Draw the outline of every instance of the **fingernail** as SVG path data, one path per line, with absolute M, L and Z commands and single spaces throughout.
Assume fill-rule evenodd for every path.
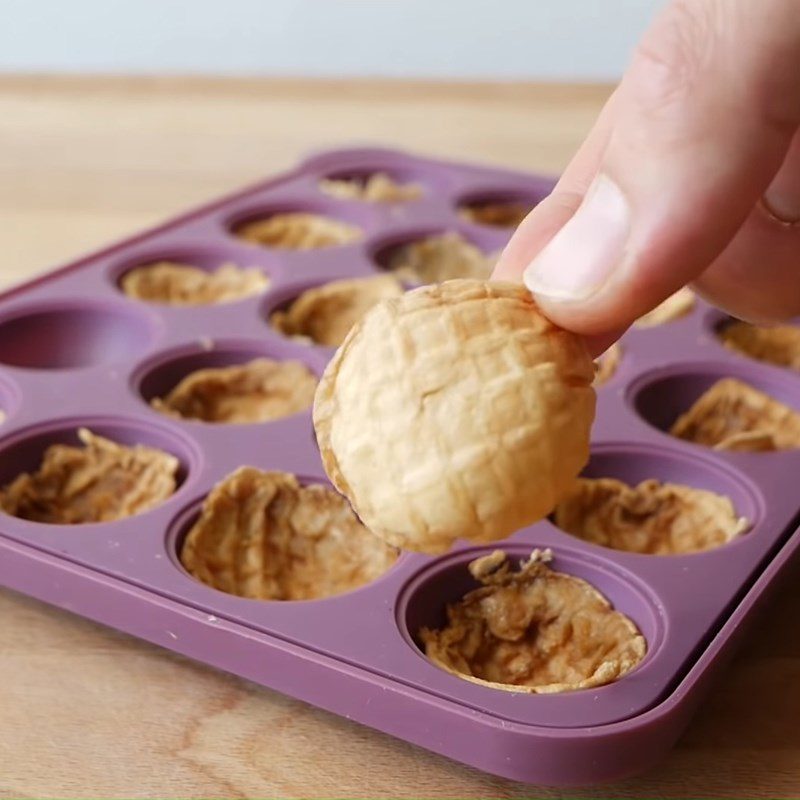
M 624 195 L 611 179 L 601 174 L 595 178 L 577 211 L 528 266 L 524 274 L 525 285 L 534 293 L 555 299 L 572 301 L 585 299 L 603 286 L 621 261 L 630 230 L 630 208 Z
M 795 179 L 790 181 L 782 169 L 765 192 L 762 201 L 768 213 L 781 223 L 792 225 L 800 222 L 800 186 Z

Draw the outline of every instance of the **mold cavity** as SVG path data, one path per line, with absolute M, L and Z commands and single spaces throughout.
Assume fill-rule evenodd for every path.
M 659 326 L 681 318 L 687 315 L 693 310 L 696 302 L 694 293 L 687 287 L 683 287 L 665 300 L 655 308 L 638 319 L 632 327 L 641 329 Z
M 377 203 L 397 203 L 418 200 L 423 194 L 423 187 L 418 183 L 405 180 L 401 177 L 384 171 L 360 171 L 356 172 L 337 173 L 324 178 L 319 183 L 319 188 L 323 193 L 338 199 Z
M 672 374 L 650 381 L 637 391 L 634 398 L 634 405 L 639 414 L 652 425 L 678 438 L 718 450 L 758 452 L 800 448 L 800 413 L 781 400 L 791 398 L 794 388 L 784 387 L 773 381 L 766 382 L 758 380 L 752 384 L 745 379 L 697 372 L 683 374 Z
M 454 231 L 425 236 L 383 248 L 376 255 L 376 261 L 382 268 L 391 272 L 399 279 L 408 283 L 421 284 L 436 283 L 458 278 L 487 279 L 490 275 L 498 254 L 488 255 L 475 244 Z
M 311 408 L 318 378 L 305 364 L 296 360 L 276 360 L 255 349 L 223 348 L 206 350 L 176 356 L 151 367 L 139 381 L 139 391 L 155 410 L 174 418 L 211 423 L 243 424 L 264 422 L 288 416 Z
M 512 229 L 518 227 L 527 215 L 538 203 L 540 199 L 513 193 L 500 193 L 489 193 L 471 197 L 461 201 L 458 206 L 458 216 L 468 222 L 495 228 Z
M 446 605 L 446 619 L 438 626 L 425 625 L 418 629 L 418 637 L 426 656 L 438 666 L 466 680 L 513 692 L 554 693 L 599 686 L 618 680 L 643 660 L 647 648 L 645 639 L 633 621 L 623 613 L 614 609 L 608 599 L 590 583 L 574 575 L 550 569 L 550 551 L 534 551 L 530 558 L 513 567 L 505 551 L 497 550 L 468 564 L 473 588 Z
M 263 472 L 251 467 L 242 467 L 213 488 L 203 502 L 202 509 L 178 543 L 179 560 L 186 570 L 199 581 L 217 590 L 247 598 L 263 600 L 312 600 L 348 592 L 373 581 L 391 568 L 398 556 L 398 551 L 386 545 L 361 524 L 344 498 L 321 484 L 302 485 L 294 475 L 280 472 Z
M 334 281 L 308 289 L 272 313 L 270 319 L 272 327 L 283 335 L 302 342 L 332 347 L 338 347 L 344 340 L 350 329 L 375 305 L 382 300 L 402 295 L 404 291 L 402 283 L 391 274 L 371 277 Z
M 281 213 L 273 213 L 258 217 L 252 217 L 234 225 L 233 231 L 236 236 L 250 243 L 269 248 L 289 250 L 310 250 L 345 245 L 361 240 L 364 232 L 357 226 L 348 222 L 321 214 L 304 211 L 288 211 Z
M 158 506 L 171 497 L 186 477 L 188 452 L 167 435 L 130 425 L 100 423 L 96 424 L 72 425 L 49 429 L 26 436 L 5 447 L 0 472 L 0 510 L 15 517 L 41 523 L 69 525 L 116 521 L 146 512 Z
M 721 450 L 754 451 L 770 451 L 800 447 L 800 414 L 766 394 L 735 378 L 725 378 L 715 383 L 671 426 L 670 433 L 679 438 Z
M 733 319 L 727 319 L 716 326 L 715 332 L 720 341 L 729 349 L 753 359 L 800 372 L 800 327 L 795 325 L 760 326 Z
M 195 265 L 172 260 L 158 260 L 137 266 L 124 273 L 120 281 L 120 289 L 130 298 L 156 304 L 179 306 L 193 306 L 223 304 L 240 300 L 263 293 L 270 284 L 269 278 L 258 268 L 242 268 L 233 263 L 223 263 L 218 266 Z
M 610 381 L 616 373 L 622 358 L 623 353 L 622 346 L 619 342 L 614 342 L 595 362 L 595 376 L 593 384 L 596 388 L 602 386 Z
M 149 321 L 129 308 L 124 308 L 75 302 L 31 309 L 25 313 L 17 313 L 0 321 L 0 362 L 13 366 L 32 369 L 61 369 L 80 368 L 116 362 L 130 358 L 148 347 L 152 338 L 152 329 Z
M 700 552 L 726 544 L 749 530 L 758 510 L 751 494 L 731 475 L 710 464 L 678 455 L 622 449 L 595 454 L 572 489 L 556 508 L 552 517 L 554 524 L 566 532 L 600 546 L 643 554 L 670 555 Z

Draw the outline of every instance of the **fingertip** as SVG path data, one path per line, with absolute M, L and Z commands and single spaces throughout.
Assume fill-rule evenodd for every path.
M 522 281 L 522 271 L 516 268 L 513 262 L 505 254 L 507 250 L 503 250 L 490 276 L 490 280 L 495 281 L 505 281 L 518 283 Z
M 542 313 L 555 324 L 564 329 L 581 335 L 589 339 L 597 338 L 602 341 L 602 337 L 608 336 L 610 331 L 619 330 L 620 318 L 615 315 L 602 314 L 593 309 L 587 309 L 585 302 L 567 300 L 532 291 L 532 295 Z
M 575 192 L 557 190 L 542 200 L 527 216 L 516 230 L 501 255 L 492 274 L 492 279 L 521 282 L 526 269 L 539 253 L 575 213 L 581 202 L 582 196 Z
M 623 336 L 628 328 L 621 328 L 608 333 L 588 336 L 584 337 L 586 344 L 591 356 L 596 359 L 602 355 Z

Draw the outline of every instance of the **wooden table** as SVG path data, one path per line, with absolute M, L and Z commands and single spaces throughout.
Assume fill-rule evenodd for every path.
M 560 792 L 496 779 L 368 729 L 9 592 L 0 591 L 0 797 L 482 797 L 797 796 L 800 792 L 800 588 L 787 588 L 667 761 L 646 777 L 594 790 Z M 440 155 L 542 170 L 560 170 L 608 94 L 607 88 L 518 85 L 438 85 L 416 83 L 0 78 L 0 284 L 23 278 L 189 206 L 291 164 L 310 149 L 356 142 L 383 143 Z

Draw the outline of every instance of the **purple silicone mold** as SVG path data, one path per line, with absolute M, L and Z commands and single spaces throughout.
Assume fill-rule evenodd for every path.
M 180 567 L 176 549 L 210 487 L 244 464 L 296 473 L 306 482 L 326 482 L 308 411 L 260 425 L 212 425 L 170 419 L 146 404 L 196 368 L 239 363 L 260 356 L 300 360 L 319 375 L 333 351 L 288 340 L 270 327 L 269 314 L 305 289 L 331 280 L 379 274 L 384 248 L 434 232 L 457 230 L 489 253 L 502 247 L 510 232 L 463 222 L 456 211 L 462 202 L 503 198 L 539 200 L 553 187 L 549 179 L 377 150 L 354 150 L 320 154 L 286 174 L 231 195 L 0 296 L 0 445 L 0 483 L 34 467 L 47 445 L 73 440 L 81 424 L 120 441 L 151 444 L 174 453 L 182 463 L 181 484 L 174 496 L 148 513 L 119 522 L 70 527 L 38 524 L 0 515 L 0 583 L 502 776 L 531 782 L 578 784 L 615 779 L 640 771 L 659 760 L 679 735 L 706 688 L 800 548 L 796 487 L 800 450 L 769 454 L 719 453 L 669 437 L 667 427 L 714 379 L 732 374 L 800 408 L 800 376 L 738 356 L 720 345 L 713 330 L 724 318 L 701 303 L 690 315 L 660 328 L 630 331 L 623 339 L 623 359 L 615 377 L 599 390 L 591 459 L 583 474 L 635 482 L 653 477 L 722 492 L 753 525 L 749 533 L 718 550 L 682 556 L 654 557 L 605 549 L 570 536 L 546 520 L 518 532 L 500 546 L 520 559 L 536 547 L 552 548 L 555 567 L 588 580 L 637 623 L 648 643 L 648 655 L 634 671 L 608 686 L 557 695 L 531 695 L 500 691 L 462 680 L 429 663 L 416 642 L 420 626 L 442 623 L 445 605 L 474 586 L 465 564 L 490 549 L 461 546 L 440 559 L 405 553 L 380 579 L 347 594 L 305 602 L 260 602 L 224 594 L 197 582 Z M 266 293 L 229 304 L 181 309 L 130 301 L 118 289 L 126 270 L 162 258 L 178 259 L 209 270 L 226 261 L 262 269 L 271 281 Z M 289 210 L 309 210 L 358 224 L 365 238 L 344 246 L 301 252 L 268 249 L 238 241 L 230 229 L 247 218 Z M 373 204 L 327 197 L 318 188 L 321 177 L 364 176 L 379 171 L 423 185 L 423 197 L 397 204 Z

